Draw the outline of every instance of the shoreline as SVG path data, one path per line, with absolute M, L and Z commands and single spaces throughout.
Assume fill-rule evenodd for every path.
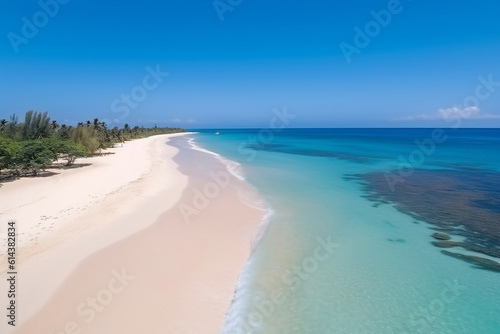
M 226 314 L 233 299 L 238 277 L 251 252 L 251 244 L 265 213 L 242 203 L 238 198 L 242 189 L 248 193 L 252 191 L 247 184 L 226 173 L 230 179 L 226 187 L 221 187 L 216 197 L 187 223 L 180 207 L 193 205 L 193 191 L 201 189 L 214 182 L 207 173 L 221 173 L 226 170 L 224 165 L 206 153 L 167 145 L 162 159 L 158 159 L 158 140 L 150 153 L 156 170 L 156 178 L 148 172 L 128 184 L 117 189 L 104 202 L 92 205 L 71 225 L 79 227 L 58 230 L 58 236 L 40 238 L 38 242 L 47 248 L 39 255 L 40 245 L 35 245 L 31 252 L 25 251 L 19 257 L 32 257 L 37 261 L 22 261 L 20 280 L 23 294 L 31 297 L 19 297 L 21 308 L 18 330 L 13 333 L 52 332 L 63 332 L 66 327 L 76 326 L 84 333 L 134 333 L 147 330 L 156 333 L 191 333 L 194 329 L 185 326 L 200 326 L 196 332 L 219 333 L 222 329 Z M 122 301 L 110 303 L 102 312 L 95 312 L 90 322 L 92 309 L 85 302 L 90 295 L 105 303 L 107 297 Z M 124 283 L 123 292 L 108 295 L 99 293 L 119 286 L 109 285 L 113 277 L 115 282 L 121 278 Z M 206 163 L 211 169 L 200 170 L 197 166 Z M 158 182 L 162 175 L 169 183 L 166 190 L 164 182 Z M 114 199 L 114 206 L 109 206 L 109 198 Z M 145 304 L 150 306 L 142 309 L 137 304 Z M 166 164 L 169 172 L 161 171 Z M 72 240 L 66 238 L 73 233 Z M 240 217 L 237 221 L 230 217 Z M 145 188 L 139 190 L 141 183 Z

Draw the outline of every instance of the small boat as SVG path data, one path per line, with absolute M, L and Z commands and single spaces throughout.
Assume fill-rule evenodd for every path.
M 215 132 L 214 135 L 221 135 L 221 133 L 217 132 Z

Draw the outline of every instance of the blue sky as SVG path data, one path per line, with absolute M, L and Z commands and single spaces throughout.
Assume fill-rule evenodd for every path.
M 322 0 L 237 0 L 99 1 L 63 0 L 19 1 L 3 0 L 0 6 L 0 118 L 7 118 L 12 112 L 22 116 L 28 110 L 48 111 L 51 117 L 61 123 L 73 124 L 97 117 L 112 126 L 127 123 L 148 126 L 154 124 L 192 128 L 267 127 L 275 109 L 285 109 L 296 116 L 289 126 L 298 127 L 421 127 L 446 126 L 450 118 L 461 118 L 465 127 L 500 127 L 500 0 L 471 1 L 445 0 L 441 1 L 407 0 L 374 1 Z

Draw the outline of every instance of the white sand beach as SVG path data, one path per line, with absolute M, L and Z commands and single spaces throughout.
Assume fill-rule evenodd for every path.
M 210 180 L 207 175 L 187 176 L 180 172 L 178 166 L 172 159 L 178 152 L 176 148 L 166 145 L 169 138 L 177 135 L 162 135 L 128 142 L 108 151 L 115 154 L 76 160 L 89 166 L 54 171 L 55 175 L 45 177 L 25 178 L 3 184 L 0 190 L 0 220 L 5 227 L 8 220 L 16 220 L 18 235 L 17 265 L 18 277 L 18 311 L 16 327 L 8 327 L 6 333 L 156 333 L 219 333 L 226 313 L 231 303 L 238 276 L 250 253 L 250 245 L 265 212 L 245 205 L 238 200 L 238 191 L 246 185 L 232 176 L 230 182 L 190 224 L 186 223 L 178 208 L 181 203 L 192 203 L 194 189 L 202 189 Z M 0 268 L 0 291 L 5 291 L 6 265 Z M 0 253 L 0 263 L 6 263 L 6 253 Z M 213 168 L 223 169 L 222 164 Z

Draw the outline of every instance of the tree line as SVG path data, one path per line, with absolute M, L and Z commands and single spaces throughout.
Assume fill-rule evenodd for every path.
M 159 127 L 146 128 L 137 126 L 131 127 L 127 123 L 121 129 L 116 126 L 110 129 L 107 124 L 96 118 L 92 121 L 80 122 L 75 126 L 63 124 L 59 125 L 56 120 L 51 120 L 47 112 L 41 113 L 31 110 L 26 113 L 23 122 L 19 122 L 17 115 L 11 115 L 9 120 L 0 119 L 0 174 L 11 176 L 30 175 L 36 175 L 47 168 L 55 161 L 62 159 L 66 160 L 66 165 L 72 165 L 76 158 L 91 156 L 102 150 L 113 146 L 117 143 L 122 143 L 128 140 L 147 137 L 152 135 L 184 132 L 185 130 L 179 128 Z

